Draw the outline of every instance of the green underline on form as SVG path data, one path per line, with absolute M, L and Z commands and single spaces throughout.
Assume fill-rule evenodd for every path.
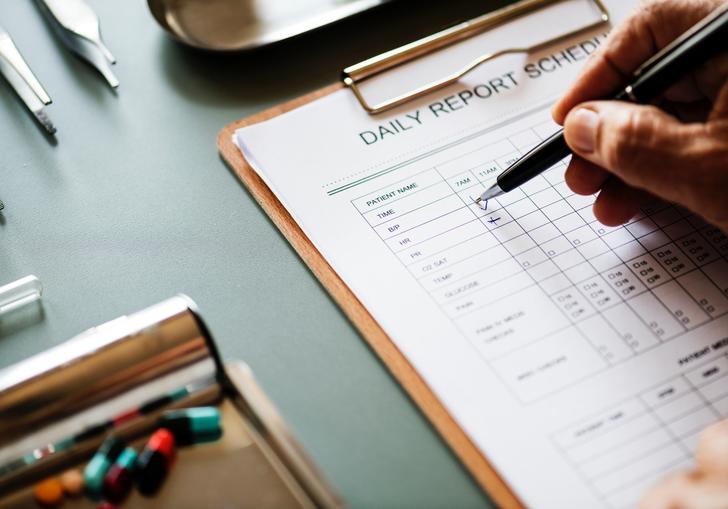
M 511 117 L 501 122 L 441 146 L 379 171 L 328 191 L 327 194 L 331 196 L 352 188 L 397 170 L 408 165 L 431 156 L 438 153 L 498 129 L 544 109 L 550 106 L 550 101 Z

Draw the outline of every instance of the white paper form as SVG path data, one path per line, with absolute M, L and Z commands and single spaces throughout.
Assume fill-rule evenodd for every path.
M 600 30 L 535 55 L 508 57 L 482 67 L 456 85 L 384 115 L 367 116 L 348 90 L 342 90 L 272 120 L 237 131 L 235 142 L 324 257 L 363 303 L 465 431 L 527 505 L 540 508 L 633 507 L 646 488 L 662 475 L 689 465 L 699 429 L 728 414 L 728 241 L 718 230 L 680 208 L 656 201 L 625 226 L 612 229 L 597 223 L 590 209 L 595 197 L 574 196 L 563 182 L 564 162 L 519 189 L 491 201 L 485 211 L 471 203 L 509 163 L 556 129 L 548 114 L 551 103 L 576 75 L 585 58 L 607 37 Z M 630 1 L 606 1 L 614 19 L 621 19 L 631 7 Z M 485 34 L 477 39 L 490 49 L 506 36 Z

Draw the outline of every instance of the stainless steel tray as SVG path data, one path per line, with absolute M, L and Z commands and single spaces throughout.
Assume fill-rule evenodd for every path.
M 178 40 L 193 47 L 217 51 L 231 51 L 251 49 L 289 38 L 348 17 L 392 0 L 147 0 L 149 8 L 158 23 Z

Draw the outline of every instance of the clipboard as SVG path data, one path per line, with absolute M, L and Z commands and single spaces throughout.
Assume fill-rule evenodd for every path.
M 218 136 L 217 145 L 225 161 L 245 185 L 251 194 L 292 246 L 399 383 L 429 420 L 483 490 L 502 508 L 513 509 L 525 507 L 515 495 L 448 412 L 423 379 L 345 283 L 332 268 L 269 188 L 247 162 L 236 145 L 232 144 L 232 136 L 237 129 L 270 119 L 316 100 L 342 88 L 344 84 L 334 84 L 247 118 L 225 126 Z
M 527 47 L 507 48 L 485 54 L 469 63 L 454 73 L 393 98 L 371 105 L 359 85 L 369 78 L 518 17 L 564 0 L 525 0 L 463 23 L 344 69 L 341 82 L 330 85 L 224 127 L 218 135 L 217 144 L 222 157 L 292 246 L 392 374 L 428 419 L 478 484 L 499 507 L 510 509 L 523 509 L 524 505 L 485 456 L 462 429 L 420 375 L 337 273 L 332 268 L 270 189 L 245 159 L 241 151 L 232 141 L 235 130 L 274 118 L 347 87 L 351 90 L 364 110 L 373 116 L 453 84 L 466 74 L 482 64 L 506 54 L 532 52 L 603 25 L 609 22 L 609 13 L 600 0 L 590 0 L 598 9 L 599 19 L 545 41 Z

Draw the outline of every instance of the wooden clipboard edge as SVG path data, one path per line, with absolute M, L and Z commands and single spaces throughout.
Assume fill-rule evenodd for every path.
M 233 134 L 239 128 L 268 120 L 332 93 L 342 88 L 344 84 L 336 83 L 225 126 L 219 134 L 217 140 L 218 148 L 225 161 L 245 185 L 249 191 L 358 330 L 425 415 L 485 492 L 503 509 L 521 509 L 525 507 L 485 457 L 455 421 L 419 374 L 335 271 L 331 267 L 268 187 L 247 162 L 238 148 L 232 141 Z

